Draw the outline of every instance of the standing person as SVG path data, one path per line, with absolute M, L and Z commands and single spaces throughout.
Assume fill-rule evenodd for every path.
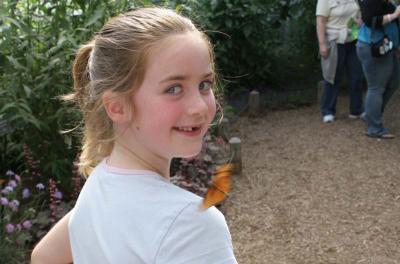
M 321 57 L 321 65 L 324 79 L 323 84 L 323 92 L 320 104 L 323 123 L 330 123 L 335 120 L 336 108 L 336 104 L 339 91 L 339 85 L 346 68 L 347 77 L 349 85 L 350 101 L 350 105 L 349 118 L 355 119 L 361 118 L 363 113 L 362 98 L 362 69 L 356 53 L 356 34 L 351 30 L 350 25 L 353 24 L 360 25 L 361 21 L 359 17 L 359 7 L 356 0 L 318 0 L 317 4 L 316 13 L 317 34 L 319 43 L 319 50 Z
M 399 45 L 399 25 L 398 19 L 400 15 L 400 8 L 395 6 L 387 0 L 365 0 L 361 2 L 361 12 L 364 23 L 361 28 L 359 34 L 359 40 L 357 44 L 357 52 L 362 64 L 363 70 L 367 80 L 368 88 L 365 105 L 365 119 L 368 125 L 367 134 L 368 136 L 386 139 L 391 139 L 395 137 L 383 126 L 383 112 L 387 103 L 400 84 L 399 62 L 395 51 Z M 386 36 L 390 39 L 391 45 L 391 51 L 381 56 L 377 57 L 373 56 L 371 48 L 373 43 L 377 43 Z
M 75 93 L 68 97 L 77 101 L 84 115 L 84 137 L 79 169 L 86 175 L 90 174 L 73 209 L 37 245 L 32 254 L 32 263 L 111 263 L 115 264 L 132 263 L 219 263 L 236 264 L 229 231 L 223 215 L 214 207 L 200 212 L 201 198 L 170 183 L 168 176 L 172 157 L 190 157 L 198 154 L 202 146 L 203 138 L 215 115 L 216 105 L 213 89 L 215 82 L 214 64 L 212 47 L 206 35 L 198 30 L 190 20 L 170 10 L 159 8 L 142 8 L 123 14 L 108 21 L 89 43 L 79 48 L 73 69 Z

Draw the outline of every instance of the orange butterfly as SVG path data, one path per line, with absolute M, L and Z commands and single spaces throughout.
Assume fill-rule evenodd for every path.
M 209 188 L 201 205 L 200 208 L 205 210 L 206 209 L 224 200 L 230 190 L 231 184 L 231 180 L 230 178 L 233 173 L 234 165 L 230 163 L 228 163 L 216 169 L 212 182 L 212 186 Z

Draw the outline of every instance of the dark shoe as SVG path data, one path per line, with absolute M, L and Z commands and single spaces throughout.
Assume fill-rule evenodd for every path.
M 395 135 L 388 133 L 383 134 L 379 135 L 371 135 L 367 133 L 366 134 L 367 136 L 372 138 L 385 139 L 394 139 L 395 137 Z

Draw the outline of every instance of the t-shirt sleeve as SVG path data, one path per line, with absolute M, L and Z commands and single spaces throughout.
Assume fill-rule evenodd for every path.
M 330 13 L 329 0 L 318 0 L 316 10 L 316 16 L 320 16 L 329 17 Z
M 382 28 L 383 24 L 383 17 L 385 14 L 389 14 L 394 12 L 395 11 L 395 7 L 393 4 L 384 2 L 377 0 L 364 0 L 361 6 L 362 18 L 365 23 L 368 27 L 377 28 Z
M 224 216 L 214 206 L 204 211 L 199 211 L 199 204 L 195 203 L 189 203 L 175 218 L 165 235 L 158 250 L 155 263 L 160 264 L 201 264 L 205 263 L 216 264 L 237 264 L 234 254 L 230 234 Z

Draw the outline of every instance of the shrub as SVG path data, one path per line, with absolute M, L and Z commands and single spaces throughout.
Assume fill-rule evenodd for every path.
M 34 180 L 26 174 L 19 175 L 11 171 L 7 171 L 6 176 L 8 180 L 1 183 L 5 186 L 1 188 L 0 201 L 0 252 L 2 263 L 28 263 L 27 259 L 34 244 L 37 241 L 49 230 L 51 226 L 71 208 L 71 203 L 62 202 L 62 194 L 55 184 L 54 180 L 50 180 L 48 185 Z
M 314 81 L 315 75 L 311 74 L 320 66 L 316 59 L 317 51 L 315 36 L 315 0 L 288 0 L 284 1 L 278 0 L 267 1 L 261 0 L 217 0 L 207 1 L 203 0 L 193 1 L 188 1 L 177 1 L 191 7 L 185 9 L 196 21 L 206 29 L 215 45 L 216 58 L 218 69 L 222 76 L 227 82 L 227 89 L 230 94 L 240 93 L 242 89 L 252 89 L 261 86 L 270 86 L 280 89 L 292 84 L 298 85 L 299 81 L 306 82 L 310 80 Z

